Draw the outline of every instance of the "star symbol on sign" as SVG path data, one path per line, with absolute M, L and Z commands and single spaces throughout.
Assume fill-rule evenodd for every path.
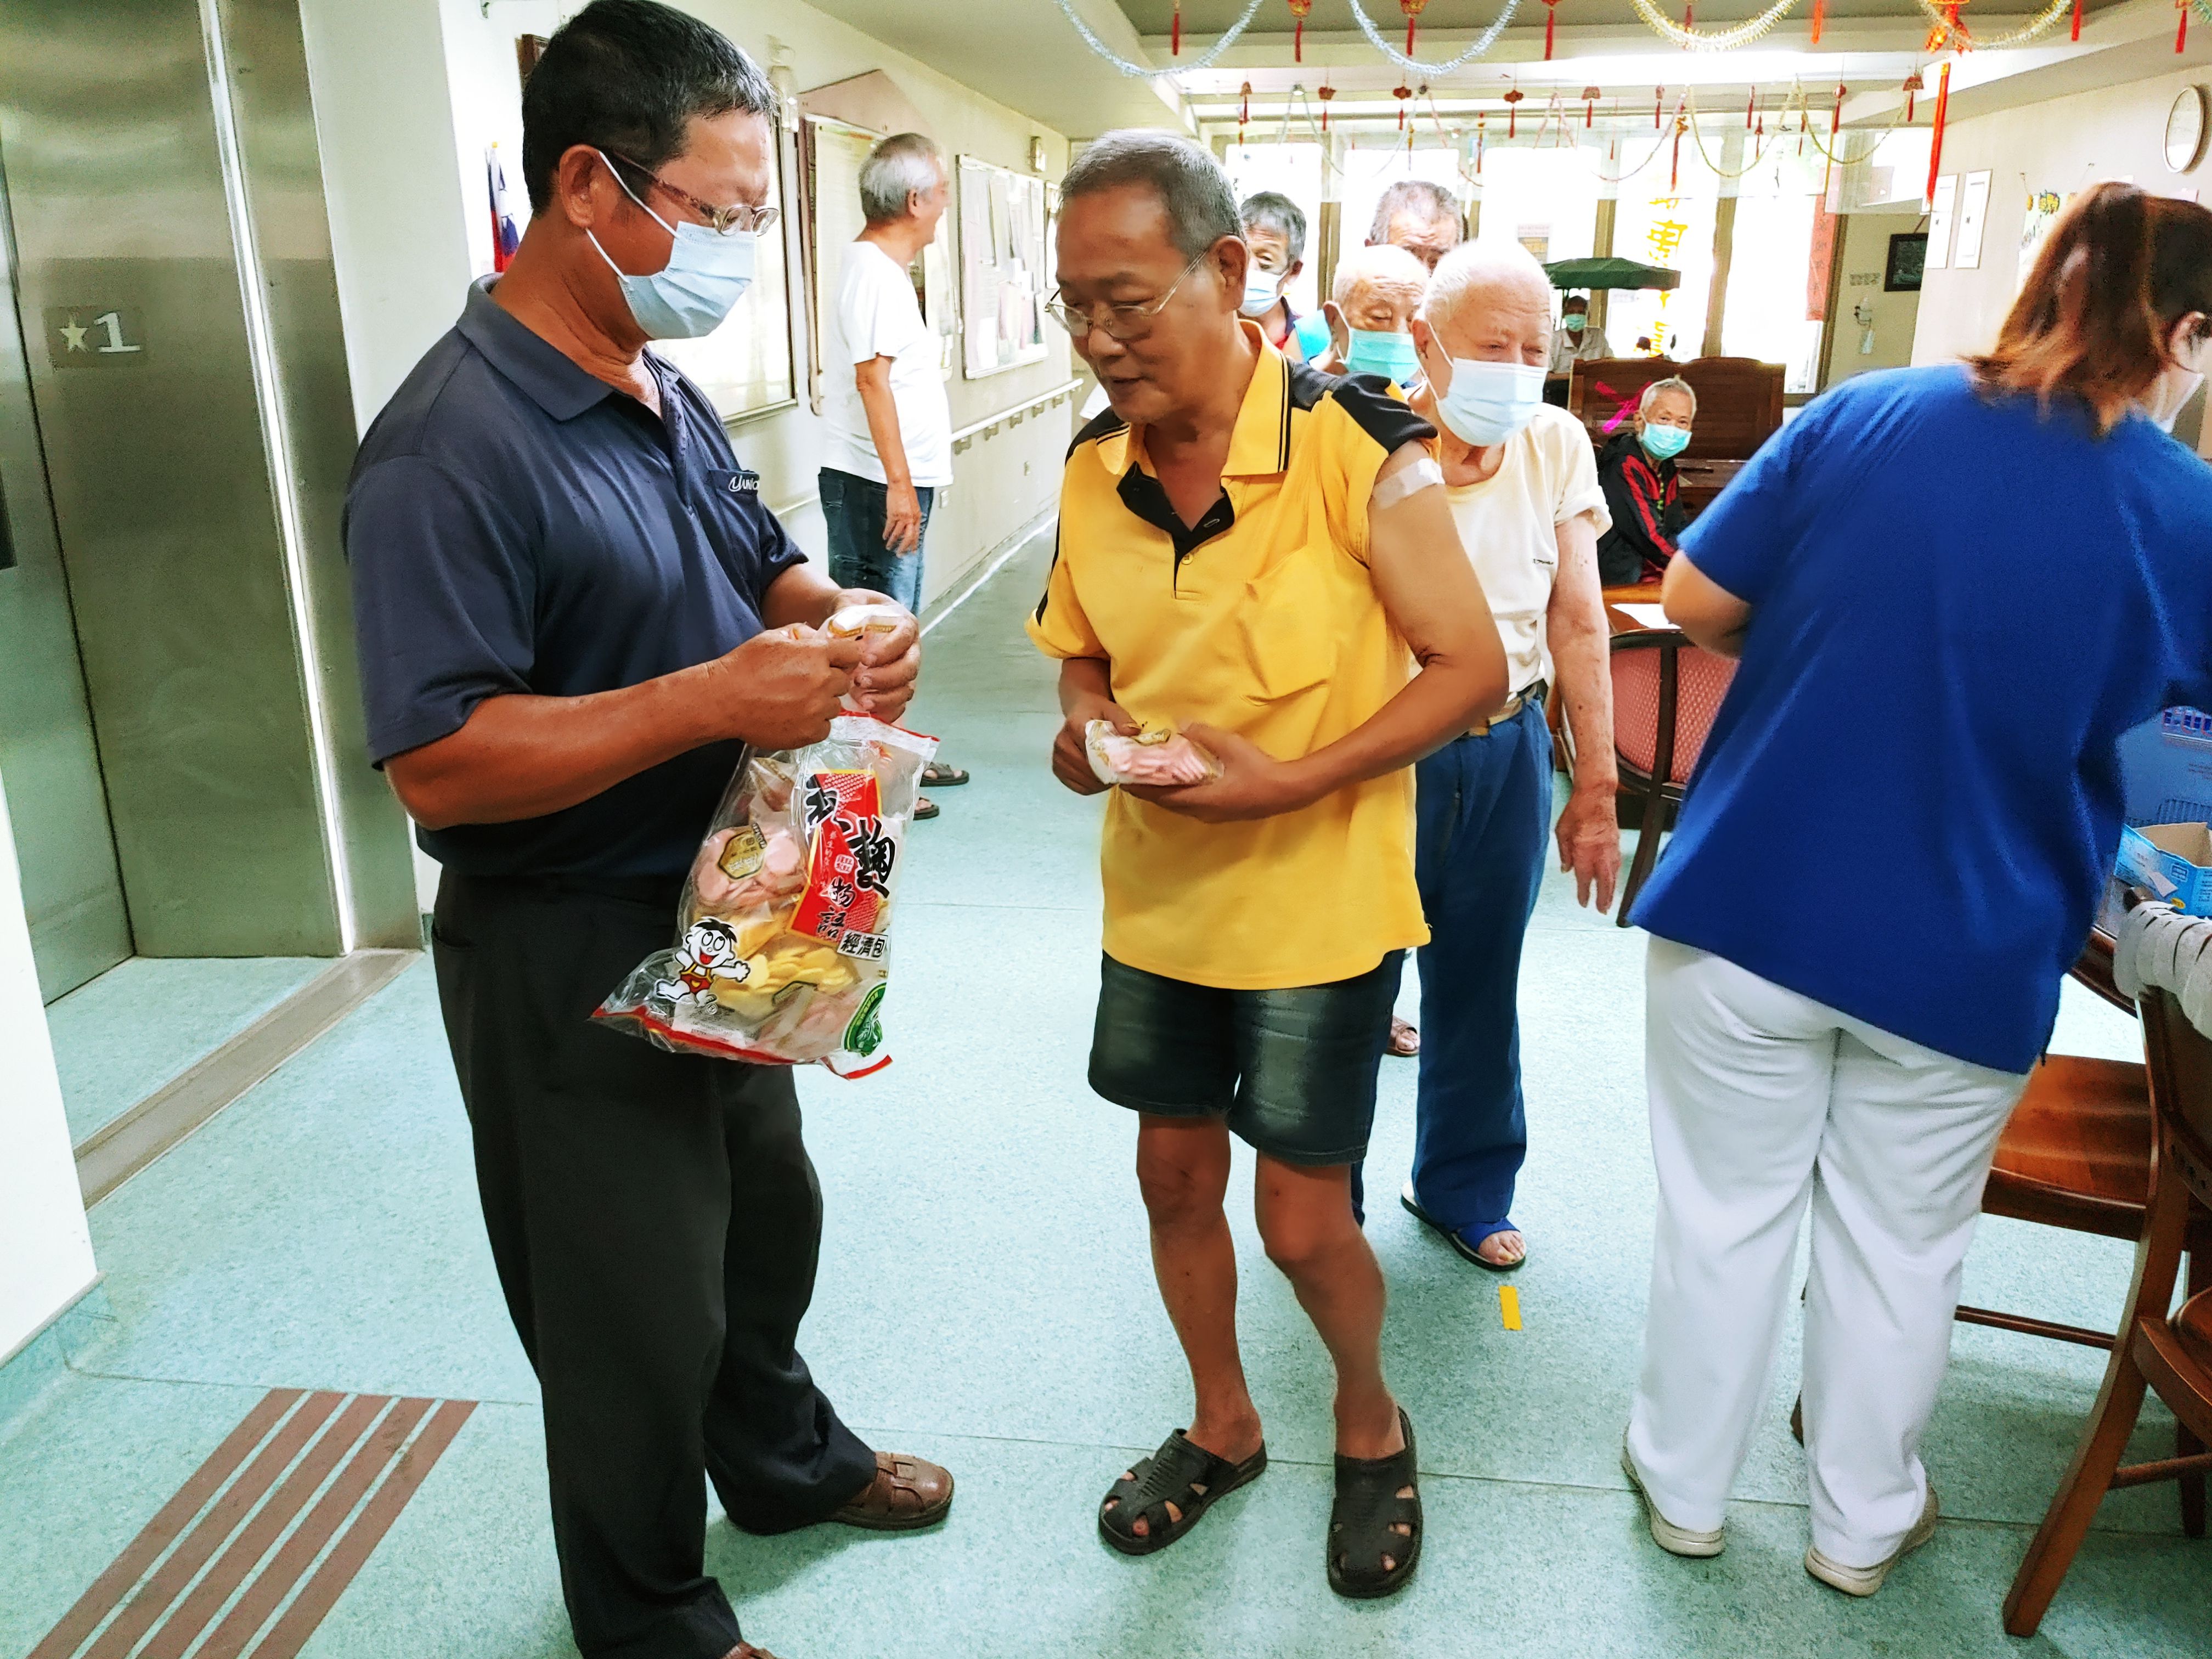
M 64 339 L 66 349 L 72 352 L 86 351 L 85 338 L 88 331 L 85 326 L 76 324 L 73 315 L 70 321 L 60 327 L 60 332 Z

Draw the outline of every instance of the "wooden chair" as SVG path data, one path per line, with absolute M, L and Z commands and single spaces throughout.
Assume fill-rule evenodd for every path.
M 2176 1479 L 2198 1488 L 2193 1537 L 2203 1535 L 2203 1480 L 2212 1462 L 2203 1446 L 2212 1437 L 2212 1279 L 2201 1244 L 2212 1207 L 2212 1042 L 2190 1024 L 2169 991 L 2150 986 L 2141 1000 L 2155 1139 L 2150 1165 L 2147 1209 L 2130 1297 L 2103 1385 L 2075 1457 L 2014 1581 L 2004 1607 L 2004 1627 L 2015 1637 L 2033 1635 L 2109 1489 Z M 2146 1389 L 2154 1389 L 2180 1422 L 2183 1443 L 2173 1457 L 2124 1468 L 2119 1462 L 2137 1420 Z M 2169 1313 L 2185 1251 L 2190 1257 L 2185 1299 L 2179 1310 Z
M 1574 364 L 1568 388 L 1568 409 L 1582 421 L 1594 444 L 1601 448 L 1634 413 L 1644 389 L 1657 380 L 1678 376 L 1689 383 L 1697 394 L 1698 408 L 1692 441 L 1683 455 L 1686 461 L 1747 460 L 1783 423 L 1784 366 L 1736 357 L 1703 357 L 1684 363 L 1664 358 L 1586 359 Z
M 1663 832 L 1671 828 L 1682 796 L 1735 670 L 1735 661 L 1701 650 L 1676 630 L 1632 630 L 1612 635 L 1610 659 L 1614 708 L 1614 734 L 1621 793 L 1641 799 L 1638 846 L 1617 908 L 1617 926 L 1628 927 L 1630 909 L 1655 865 Z

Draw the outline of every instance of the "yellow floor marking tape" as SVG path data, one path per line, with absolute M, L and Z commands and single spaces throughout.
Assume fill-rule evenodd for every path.
M 1499 1286 L 1499 1297 L 1502 1322 L 1504 1328 L 1510 1331 L 1517 1331 L 1522 1328 L 1517 1289 L 1510 1284 Z

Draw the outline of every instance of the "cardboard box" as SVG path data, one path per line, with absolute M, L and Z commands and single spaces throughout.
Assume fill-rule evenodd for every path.
M 2183 823 L 2212 820 L 2212 716 L 2190 708 L 2172 708 L 2122 736 L 2118 744 L 2118 761 L 2124 794 L 2124 822 L 2134 825 Z
M 2124 878 L 2178 906 L 2187 915 L 2212 915 L 2212 826 L 2203 822 L 2124 827 L 2117 863 L 2118 873 Z

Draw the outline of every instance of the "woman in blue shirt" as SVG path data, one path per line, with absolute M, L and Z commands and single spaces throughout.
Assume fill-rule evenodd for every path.
M 1725 1501 L 1768 1401 L 1801 1218 L 1813 1212 L 1802 1389 L 1814 1577 L 1854 1595 L 1875 1593 L 1898 1558 L 1932 1534 L 1938 1506 L 1917 1449 L 1945 1369 L 1960 1274 L 1996 1139 L 2053 1024 L 2062 975 L 2081 950 L 2115 851 L 2122 814 L 2115 741 L 2161 707 L 2212 696 L 2212 469 L 2166 432 L 2212 356 L 2212 211 L 2112 183 L 2087 191 L 2054 228 L 1990 352 L 1966 364 L 1864 375 L 1820 398 L 1773 440 L 1686 536 L 1663 591 L 1668 612 L 1697 644 L 1742 659 L 1700 760 L 1672 845 L 1634 913 L 1648 931 L 1648 1085 L 1660 1201 L 1644 1368 L 1623 1455 L 1661 1544 L 1680 1554 L 1718 1553 Z

